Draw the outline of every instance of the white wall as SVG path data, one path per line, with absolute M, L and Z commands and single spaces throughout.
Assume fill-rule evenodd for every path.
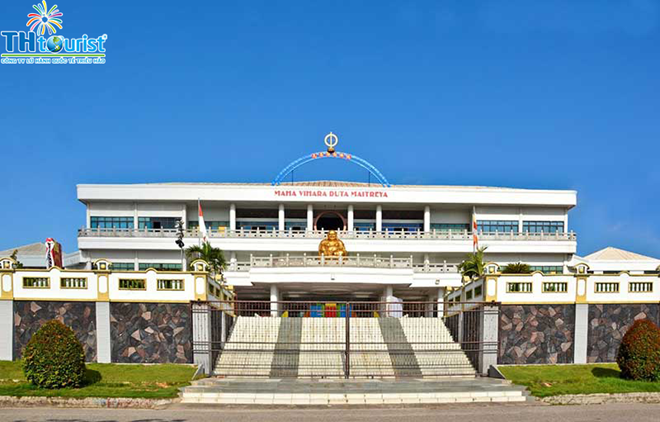
M 119 202 L 93 202 L 89 203 L 88 207 L 91 216 L 101 216 L 134 217 L 134 202 L 127 202 L 123 203 Z
M 137 205 L 138 213 L 138 217 L 177 217 L 181 218 L 183 215 L 183 205 L 180 203 L 164 203 L 160 202 L 146 203 L 142 203 L 138 202 Z
M 469 224 L 471 221 L 471 210 L 467 209 L 455 209 L 439 208 L 431 207 L 431 223 L 434 224 L 444 223 L 447 224 Z

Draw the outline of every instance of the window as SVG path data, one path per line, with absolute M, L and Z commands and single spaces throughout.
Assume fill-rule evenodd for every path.
M 285 230 L 299 231 L 303 231 L 307 229 L 307 225 L 306 221 L 302 221 L 298 222 L 285 222 Z
M 383 223 L 382 226 L 384 231 L 393 232 L 412 232 L 421 231 L 423 228 L 423 223 L 405 223 Z
M 134 228 L 134 221 L 133 217 L 96 217 L 92 216 L 90 219 L 91 228 L 98 229 L 130 229 Z
M 482 287 L 481 285 L 474 288 L 474 296 L 475 298 L 483 296 L 482 295 Z
M 237 222 L 237 229 L 249 230 L 268 231 L 277 230 L 280 224 L 276 221 L 251 222 L 248 221 Z
M 436 231 L 447 232 L 451 230 L 453 232 L 458 232 L 469 231 L 470 225 L 466 223 L 466 224 L 442 223 L 434 223 L 430 225 L 431 231 L 436 230 Z
M 63 289 L 87 289 L 87 278 L 77 278 L 67 277 L 65 278 L 61 278 L 60 283 L 60 287 Z
M 563 266 L 530 266 L 530 270 L 533 271 L 538 271 L 542 272 L 546 274 L 559 274 L 563 273 Z
M 564 233 L 564 221 L 523 221 L 523 232 L 538 233 Z
M 50 277 L 23 277 L 23 288 L 50 288 Z
M 138 221 L 139 229 L 143 230 L 146 229 L 176 229 L 176 223 L 181 219 L 177 217 L 139 217 Z
M 181 264 L 175 263 L 139 263 L 139 270 L 144 271 L 150 268 L 157 270 L 165 271 L 169 270 L 172 271 L 181 271 L 182 267 Z
M 163 290 L 180 291 L 184 290 L 184 280 L 182 279 L 168 280 L 170 279 L 157 279 L 157 286 L 158 290 Z
M 507 282 L 506 289 L 507 289 L 507 293 L 531 293 L 532 291 L 532 283 L 530 282 Z
M 365 222 L 355 222 L 354 225 L 354 230 L 360 232 L 367 232 L 371 230 L 375 230 L 375 223 Z
M 648 293 L 653 291 L 653 282 L 630 282 L 629 285 L 629 292 L 634 293 Z
M 119 290 L 146 290 L 146 279 L 119 279 Z
M 567 292 L 568 287 L 568 283 L 566 282 L 544 282 L 543 285 L 543 292 L 546 293 L 563 293 Z
M 468 290 L 470 291 L 467 291 L 465 296 L 466 300 L 471 300 L 473 297 L 473 290 Z
M 110 269 L 114 271 L 133 271 L 134 269 L 134 263 L 131 262 L 129 263 L 118 262 L 116 263 L 113 262 Z
M 478 231 L 485 233 L 492 233 L 496 232 L 500 233 L 519 232 L 518 224 L 518 220 L 482 220 L 477 222 Z
M 617 282 L 596 282 L 595 285 L 595 292 L 598 293 L 618 293 L 619 291 L 619 283 Z
M 205 221 L 205 224 L 208 230 L 213 231 L 218 231 L 221 229 L 228 229 L 229 225 L 229 221 Z M 199 229 L 199 221 L 188 221 L 187 228 L 190 229 Z

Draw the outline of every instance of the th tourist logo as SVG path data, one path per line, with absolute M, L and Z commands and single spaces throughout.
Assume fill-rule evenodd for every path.
M 30 29 L 27 33 L 23 31 L 4 31 L 0 32 L 4 40 L 4 47 L 6 52 L 0 55 L 2 64 L 105 64 L 106 51 L 105 44 L 108 38 L 106 34 L 96 37 L 90 37 L 86 34 L 79 38 L 67 38 L 60 35 L 55 35 L 58 31 L 63 29 L 62 13 L 55 4 L 49 9 L 46 0 L 32 6 L 37 13 L 29 13 L 26 25 Z M 44 37 L 47 31 L 49 38 Z

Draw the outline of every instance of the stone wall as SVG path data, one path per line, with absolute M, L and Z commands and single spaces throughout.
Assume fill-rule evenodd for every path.
M 621 340 L 623 336 L 636 319 L 648 319 L 658 324 L 660 316 L 658 304 L 600 304 L 598 305 L 589 305 L 588 324 L 587 362 L 616 362 L 616 357 Z
M 192 363 L 192 318 L 189 304 L 139 303 L 111 303 L 110 311 L 111 317 L 112 361 L 124 363 Z
M 502 305 L 500 309 L 499 336 L 500 345 L 498 355 L 498 364 L 540 364 L 573 363 L 575 323 L 575 305 Z
M 27 344 L 33 334 L 45 323 L 50 320 L 56 319 L 71 327 L 82 344 L 85 352 L 87 362 L 96 361 L 97 351 L 95 302 L 66 302 L 44 301 L 14 301 L 14 359 L 20 359 L 23 349 Z

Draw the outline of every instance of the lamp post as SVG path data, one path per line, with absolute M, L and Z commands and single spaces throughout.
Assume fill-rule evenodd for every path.
M 176 223 L 176 231 L 177 229 L 176 236 L 177 238 L 175 242 L 180 249 L 181 251 L 181 255 L 182 271 L 185 271 L 184 248 L 185 245 L 183 241 L 184 234 L 184 224 L 183 220 L 178 220 Z

